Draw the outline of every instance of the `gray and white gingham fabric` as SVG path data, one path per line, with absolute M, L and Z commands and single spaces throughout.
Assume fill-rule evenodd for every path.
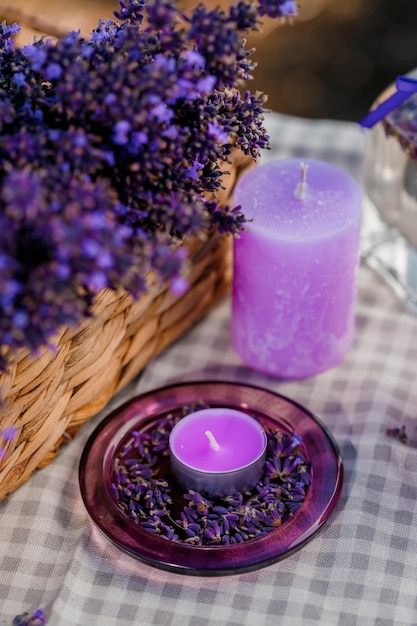
M 355 345 L 342 365 L 315 378 L 296 382 L 275 380 L 255 372 L 242 364 L 231 348 L 229 338 L 230 298 L 225 299 L 187 334 L 146 367 L 142 377 L 112 401 L 109 407 L 86 425 L 50 466 L 37 473 L 0 506 L 0 625 L 11 624 L 14 615 L 45 608 L 50 626 L 125 626 L 258 626 L 276 624 L 283 626 L 319 625 L 324 626 L 409 626 L 417 622 L 417 316 L 410 314 L 369 268 L 360 267 Z M 80 455 L 90 433 L 110 410 L 135 394 L 173 382 L 204 379 L 240 381 L 265 387 L 291 397 L 317 414 L 332 431 L 343 453 L 346 477 L 340 502 L 321 532 L 297 554 L 266 568 L 234 576 L 201 578 L 170 573 L 153 568 L 119 551 L 91 524 L 80 498 L 77 471 Z M 273 150 L 266 157 L 309 156 L 331 161 L 359 177 L 363 147 L 363 134 L 354 124 L 322 121 L 308 121 L 272 114 L 268 118 Z M 384 430 L 406 424 L 410 438 L 410 446 L 387 437 Z

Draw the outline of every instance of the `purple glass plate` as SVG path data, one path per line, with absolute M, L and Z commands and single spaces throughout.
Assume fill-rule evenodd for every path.
M 144 562 L 166 570 L 195 575 L 220 575 L 241 573 L 269 565 L 290 555 L 307 543 L 324 524 L 333 510 L 340 496 L 343 482 L 343 464 L 338 446 L 325 426 L 310 412 L 292 400 L 262 388 L 235 383 L 217 382 L 194 382 L 168 386 L 141 395 L 131 400 L 108 416 L 96 429 L 87 442 L 80 461 L 79 475 L 81 494 L 90 517 L 98 527 L 116 546 Z M 248 412 L 265 426 L 290 434 L 294 432 L 302 437 L 305 456 L 311 464 L 312 480 L 305 501 L 297 513 L 280 527 L 259 538 L 252 539 L 244 543 L 226 546 L 197 546 L 171 541 L 154 535 L 137 525 L 121 511 L 111 494 L 110 486 L 113 463 L 121 443 L 131 431 L 152 431 L 168 413 L 178 412 L 183 406 L 196 404 L 201 401 L 212 407 L 227 407 Z M 163 476 L 168 482 L 173 481 L 168 468 Z

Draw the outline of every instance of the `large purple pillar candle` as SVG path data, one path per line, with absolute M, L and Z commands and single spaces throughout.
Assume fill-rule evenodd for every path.
M 235 204 L 240 204 L 246 217 L 253 219 L 248 228 L 234 243 L 234 266 L 231 333 L 234 347 L 243 360 L 253 368 L 276 377 L 299 378 L 313 376 L 334 366 L 344 359 L 351 346 L 353 337 L 362 199 L 359 187 L 348 174 L 336 167 L 322 161 L 291 159 L 267 163 L 252 170 L 239 181 L 235 193 Z

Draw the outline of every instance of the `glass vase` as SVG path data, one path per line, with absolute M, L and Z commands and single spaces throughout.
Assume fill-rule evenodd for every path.
M 394 110 L 381 122 L 368 131 L 366 137 L 363 179 L 364 189 L 364 213 L 362 233 L 362 258 L 382 276 L 406 305 L 417 314 L 417 93 Z M 380 97 L 377 102 L 385 100 L 392 91 L 390 87 Z M 417 79 L 417 70 L 409 75 Z

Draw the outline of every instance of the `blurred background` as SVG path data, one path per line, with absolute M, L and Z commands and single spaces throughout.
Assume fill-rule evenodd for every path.
M 254 79 L 249 86 L 252 91 L 259 89 L 268 95 L 268 109 L 295 116 L 357 121 L 363 117 L 379 93 L 399 75 L 417 67 L 417 0 L 300 0 L 299 17 L 290 25 L 278 26 L 274 23 L 265 21 L 263 32 L 251 37 L 248 44 L 256 48 L 254 59 L 258 64 Z M 9 21 L 18 21 L 24 26 L 19 43 L 31 41 L 35 33 L 47 26 L 49 32 L 76 30 L 86 33 L 95 27 L 98 19 L 111 17 L 118 4 L 117 0 L 12 0 L 5 2 L 0 1 L 0 17 Z M 188 0 L 181 0 L 180 4 L 186 8 L 196 4 Z M 219 0 L 208 0 L 212 6 L 219 4 Z

